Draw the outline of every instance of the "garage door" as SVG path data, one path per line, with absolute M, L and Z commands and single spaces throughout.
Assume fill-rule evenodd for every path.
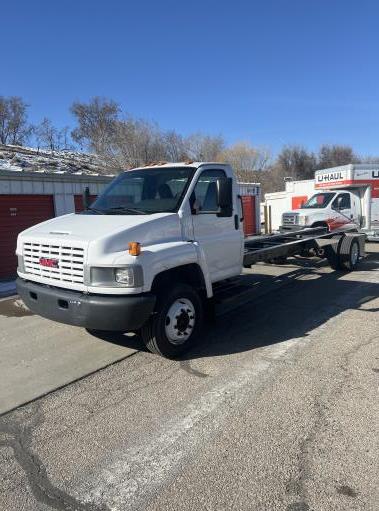
M 14 277 L 16 273 L 17 261 L 15 254 L 17 235 L 26 228 L 48 219 L 54 217 L 54 203 L 52 195 L 0 195 L 0 279 L 5 279 Z
M 241 196 L 243 213 L 243 218 L 244 234 L 247 236 L 257 234 L 256 217 L 256 196 L 249 195 L 251 196 Z
M 83 196 L 81 195 L 76 195 L 74 196 L 75 212 L 78 213 L 84 210 L 83 200 Z M 89 202 L 90 204 L 94 202 L 97 197 L 97 195 L 90 195 L 89 198 Z

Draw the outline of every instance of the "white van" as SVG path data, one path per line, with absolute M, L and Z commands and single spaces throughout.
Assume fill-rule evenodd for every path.
M 379 164 L 353 164 L 339 167 L 317 171 L 315 175 L 315 190 L 319 190 L 299 208 L 282 214 L 282 220 L 281 231 L 295 230 L 307 227 L 315 227 L 322 226 L 327 227 L 329 231 L 355 228 L 365 233 L 368 240 L 379 241 Z

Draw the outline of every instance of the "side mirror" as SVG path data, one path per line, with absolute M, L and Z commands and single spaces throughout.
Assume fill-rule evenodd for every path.
M 90 196 L 89 187 L 87 187 L 83 190 L 83 194 L 82 198 L 83 202 L 84 210 L 88 210 L 88 209 L 90 205 Z
M 219 209 L 217 216 L 220 217 L 228 217 L 232 216 L 233 212 L 233 193 L 232 178 L 218 178 L 216 182 L 217 186 L 217 205 Z

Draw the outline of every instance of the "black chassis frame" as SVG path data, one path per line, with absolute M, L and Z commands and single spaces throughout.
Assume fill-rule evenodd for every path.
M 301 254 L 310 249 L 322 249 L 326 246 L 335 244 L 338 239 L 348 236 L 357 238 L 360 245 L 360 255 L 364 256 L 364 246 L 366 235 L 352 231 L 338 231 L 328 232 L 327 227 L 316 227 L 300 230 L 277 234 L 247 238 L 244 243 L 245 247 L 243 262 L 243 267 L 249 267 L 258 262 L 267 262 L 277 258 L 288 257 Z

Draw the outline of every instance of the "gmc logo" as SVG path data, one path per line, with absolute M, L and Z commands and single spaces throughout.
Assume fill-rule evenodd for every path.
M 59 261 L 56 259 L 42 257 L 39 259 L 39 263 L 41 266 L 53 268 L 58 268 L 59 266 Z

